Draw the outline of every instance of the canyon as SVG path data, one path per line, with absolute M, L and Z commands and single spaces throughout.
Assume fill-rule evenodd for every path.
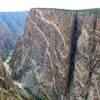
M 0 12 L 0 57 L 1 55 L 2 59 L 6 59 L 6 57 L 10 52 L 13 48 L 19 36 L 21 36 L 23 34 L 24 26 L 25 18 L 27 14 L 27 12 L 25 11 L 21 12 Z
M 14 44 L 7 50 L 10 50 L 9 56 L 4 60 L 2 60 L 3 56 L 1 54 L 0 67 L 0 90 L 0 100 L 6 100 L 5 98 L 1 99 L 3 97 L 9 98 L 15 100 L 100 100 L 100 14 L 99 10 L 76 10 L 73 11 L 71 10 L 49 9 L 45 8 L 33 8 L 27 13 L 29 14 L 24 16 L 25 20 L 24 19 L 25 23 L 21 23 L 22 19 L 20 20 L 17 19 L 20 23 L 18 27 L 22 24 L 21 31 L 18 32 L 16 27 L 16 31 L 10 35 L 10 41 L 12 35 L 14 40 L 16 41 L 10 42 Z M 7 91 L 5 96 L 5 92 L 1 92 L 2 90 Z M 0 32 L 0 36 L 2 37 L 4 36 Z M 8 37 L 9 35 L 9 30 L 8 32 Z M 14 35 L 16 35 L 14 39 Z M 4 39 L 7 40 L 7 38 Z M 1 46 L 0 49 L 1 51 Z
M 23 36 L 19 39 L 15 46 L 10 63 L 10 66 L 12 70 L 12 75 L 11 75 L 14 80 L 17 80 L 25 84 L 25 87 L 27 87 L 31 89 L 32 93 L 36 94 L 40 89 L 45 92 L 49 100 L 100 100 L 100 67 L 99 69 L 100 63 L 100 14 L 98 13 L 86 11 L 69 11 L 65 10 L 49 9 L 31 9 L 26 19 L 25 28 Z

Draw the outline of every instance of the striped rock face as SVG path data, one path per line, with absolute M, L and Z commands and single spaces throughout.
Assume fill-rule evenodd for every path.
M 73 98 L 73 99 L 78 100 L 85 100 L 83 99 L 90 100 L 99 100 L 100 98 L 100 14 L 91 14 L 79 13 L 78 16 L 78 20 L 81 21 L 82 21 L 80 31 L 80 33 L 77 44 L 77 51 L 75 59 L 75 68 L 74 73 L 73 84 L 71 88 L 72 93 L 73 91 L 72 95 L 74 96 Z M 73 95 L 73 92 L 75 94 Z
M 95 99 L 99 100 L 100 92 L 99 88 L 100 84 L 99 82 L 100 80 L 99 78 L 100 74 L 99 70 L 100 62 L 99 63 L 100 57 L 100 35 L 99 31 L 100 27 L 99 22 L 100 18 L 99 17 L 100 15 L 86 12 L 75 12 L 63 10 L 45 9 L 31 9 L 29 15 L 26 20 L 25 29 L 24 35 L 20 38 L 15 47 L 10 64 L 11 65 L 13 70 L 12 75 L 13 79 L 18 80 L 24 80 L 27 85 L 27 79 L 29 78 L 22 78 L 24 77 L 31 73 L 36 78 L 32 79 L 35 81 L 39 81 L 37 83 L 41 89 L 45 92 L 50 100 L 65 100 L 68 96 L 68 100 L 83 100 L 86 98 L 90 100 L 95 100 Z

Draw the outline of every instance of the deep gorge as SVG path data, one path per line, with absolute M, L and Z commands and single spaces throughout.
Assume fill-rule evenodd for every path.
M 25 22 L 23 35 L 19 37 L 14 47 L 13 51 L 8 57 L 4 63 L 5 66 L 11 78 L 12 83 L 16 86 L 21 89 L 22 92 L 26 98 L 26 100 L 99 100 L 100 98 L 100 88 L 99 90 L 100 85 L 99 80 L 100 82 L 100 67 L 99 69 L 100 63 L 100 13 L 92 11 L 87 10 L 85 11 L 75 11 L 65 10 L 38 8 L 34 8 L 29 11 L 29 12 Z M 31 98 L 27 98 L 27 94 L 29 97 Z M 22 100 L 24 100 L 23 97 Z M 10 74 L 9 72 L 10 69 Z

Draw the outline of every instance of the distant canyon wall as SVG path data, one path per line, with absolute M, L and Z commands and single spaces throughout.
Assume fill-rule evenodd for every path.
M 25 11 L 21 12 L 0 12 L 0 56 L 5 60 L 6 57 L 13 48 L 13 46 L 14 46 L 16 42 L 20 35 L 21 36 L 23 34 L 24 28 L 25 16 L 26 18 L 27 12 Z

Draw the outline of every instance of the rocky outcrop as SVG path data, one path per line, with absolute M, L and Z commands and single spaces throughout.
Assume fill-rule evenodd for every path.
M 20 89 L 13 84 L 9 75 L 5 68 L 1 59 L 0 60 L 0 100 L 32 100 L 28 97 L 24 95 L 26 94 L 23 94 L 22 90 L 21 92 Z
M 24 23 L 27 12 L 0 12 L 0 56 L 5 59 L 5 58 L 9 52 L 13 47 L 13 46 L 18 38 L 23 32 L 24 27 Z
M 99 100 L 100 98 L 100 88 L 99 90 L 100 85 L 99 80 L 100 82 L 100 71 L 99 73 L 100 67 L 99 69 L 100 63 L 100 14 L 87 12 L 77 11 L 55 10 L 57 9 L 31 9 L 29 15 L 26 20 L 24 35 L 19 39 L 14 49 L 14 50 L 10 64 L 13 71 L 12 73 L 12 77 L 13 79 L 22 81 L 23 79 L 25 83 L 27 80 L 28 74 L 26 74 L 31 72 L 31 74 L 36 78 L 32 78 L 40 88 L 45 92 L 50 100 L 82 100 L 86 99 L 91 100 Z M 34 86 L 35 88 L 35 83 Z

